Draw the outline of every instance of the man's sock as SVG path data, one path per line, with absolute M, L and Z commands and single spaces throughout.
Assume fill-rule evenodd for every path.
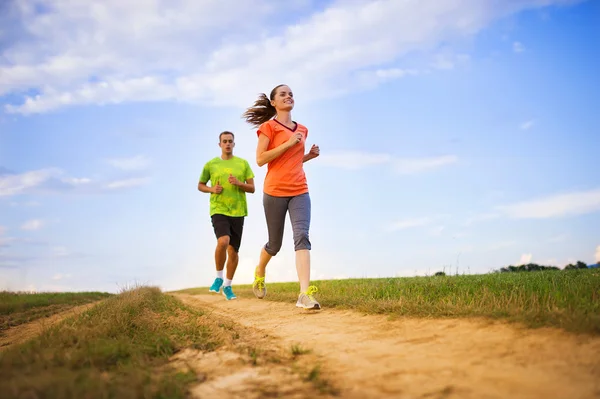
M 219 270 L 221 271 L 217 271 L 217 278 L 221 278 L 222 279 L 224 278 L 224 274 L 223 270 Z
M 224 282 L 225 280 L 224 285 L 225 287 L 233 285 L 232 284 L 232 280 L 225 278 Z

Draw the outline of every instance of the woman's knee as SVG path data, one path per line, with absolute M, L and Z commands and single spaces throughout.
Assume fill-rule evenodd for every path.
M 294 234 L 294 247 L 296 251 L 299 250 L 305 249 L 310 250 L 311 248 L 311 242 L 310 242 L 308 230 L 303 230 L 299 231 L 295 231 Z

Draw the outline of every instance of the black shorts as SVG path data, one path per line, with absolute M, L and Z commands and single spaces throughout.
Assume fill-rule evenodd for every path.
M 229 245 L 233 247 L 236 252 L 239 252 L 243 230 L 244 221 L 244 217 L 233 217 L 220 214 L 215 214 L 211 216 L 213 228 L 217 239 L 222 236 L 226 235 L 230 237 Z

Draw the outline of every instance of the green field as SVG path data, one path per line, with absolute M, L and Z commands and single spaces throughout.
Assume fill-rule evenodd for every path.
M 169 356 L 180 348 L 189 347 L 210 350 L 219 345 L 218 336 L 205 322 L 202 313 L 187 308 L 174 298 L 163 294 L 157 288 L 141 288 L 108 298 L 79 317 L 71 318 L 55 327 L 48 329 L 40 336 L 20 346 L 11 348 L 0 354 L 0 391 L 12 397 L 59 398 L 118 398 L 151 397 L 178 398 L 185 397 L 185 386 L 196 377 L 188 373 L 165 372 L 153 377 L 154 367 L 164 364 Z
M 94 302 L 110 296 L 112 294 L 97 292 L 63 293 L 27 293 L 2 291 L 0 294 L 0 333 L 10 327 L 12 327 L 70 309 L 76 306 Z
M 353 309 L 365 313 L 418 317 L 485 317 L 523 323 L 529 327 L 552 326 L 575 332 L 600 334 L 600 269 L 577 269 L 573 270 L 503 273 L 492 274 L 394 278 L 330 280 L 312 282 L 320 289 L 316 296 L 325 309 L 332 308 Z M 269 283 L 267 270 L 267 300 L 294 303 L 298 297 L 298 283 Z M 250 285 L 234 285 L 234 291 L 240 299 L 254 298 Z M 208 289 L 203 287 L 178 291 L 184 293 L 206 293 Z
M 46 329 L 38 337 L 19 345 L 12 346 L 0 352 L 0 396 L 15 398 L 44 398 L 61 399 L 72 398 L 105 399 L 154 398 L 175 399 L 188 397 L 190 384 L 203 382 L 211 370 L 199 372 L 190 366 L 170 367 L 169 358 L 185 348 L 205 353 L 227 346 L 227 350 L 241 354 L 238 360 L 240 365 L 265 367 L 286 365 L 306 382 L 307 397 L 331 390 L 325 381 L 319 377 L 319 369 L 313 365 L 307 368 L 298 362 L 298 357 L 306 353 L 301 347 L 293 347 L 285 353 L 275 352 L 261 343 L 247 340 L 238 326 L 198 309 L 186 306 L 178 299 L 154 287 L 139 287 L 111 296 L 77 316 L 71 316 L 54 326 Z M 267 397 L 278 397 L 277 388 L 261 387 Z

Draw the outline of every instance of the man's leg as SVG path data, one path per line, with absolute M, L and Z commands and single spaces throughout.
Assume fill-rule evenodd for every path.
M 223 270 L 225 266 L 225 262 L 227 257 L 227 247 L 229 246 L 230 238 L 230 228 L 227 219 L 224 215 L 215 214 L 211 217 L 215 235 L 217 238 L 217 243 L 214 256 L 215 260 L 216 277 L 209 291 L 219 293 L 224 281 Z
M 244 217 L 229 217 L 229 225 L 231 234 L 227 249 L 227 256 L 228 254 L 225 285 L 231 285 L 231 281 L 233 278 L 238 264 L 239 258 L 238 254 L 240 249 L 243 232 L 244 221 Z
M 224 283 L 223 293 L 227 300 L 237 299 L 236 298 L 231 286 L 239 260 L 238 254 L 241 243 L 241 239 L 243 231 L 244 217 L 228 217 L 231 234 L 227 251 L 228 258 L 227 260 L 226 277 Z

